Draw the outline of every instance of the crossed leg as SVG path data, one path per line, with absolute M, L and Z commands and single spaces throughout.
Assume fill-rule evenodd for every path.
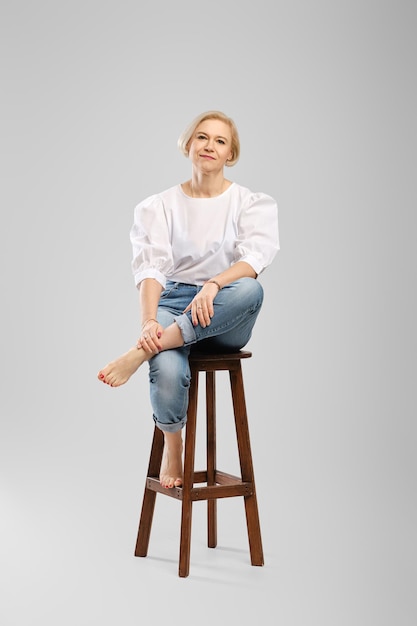
M 145 361 L 147 361 L 158 352 L 158 350 L 151 351 L 147 351 L 142 347 L 135 346 L 131 348 L 125 353 L 109 363 L 98 372 L 98 379 L 102 382 L 114 387 L 118 387 L 126 383 L 129 379 Z M 185 344 L 180 330 L 177 324 L 173 323 L 164 330 L 161 336 L 158 340 L 161 346 L 160 351 L 177 348 Z

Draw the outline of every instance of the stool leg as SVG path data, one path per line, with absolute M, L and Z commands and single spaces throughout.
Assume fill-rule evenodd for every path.
M 146 557 L 147 555 L 154 510 L 156 497 L 156 492 L 150 489 L 145 484 L 145 489 L 143 499 L 135 552 L 135 556 Z M 147 476 L 154 477 L 159 476 L 162 459 L 164 440 L 163 434 L 161 430 L 155 426 Z
M 206 450 L 207 458 L 207 486 L 216 485 L 215 476 L 217 460 L 216 459 L 216 406 L 215 383 L 215 371 L 206 371 Z M 208 547 L 213 548 L 217 547 L 217 499 L 208 499 L 207 504 L 208 544 Z
M 192 505 L 191 492 L 194 482 L 194 470 L 196 431 L 197 404 L 198 394 L 198 371 L 192 369 L 187 416 L 185 440 L 183 485 L 182 492 L 182 503 L 179 564 L 179 577 L 187 577 L 189 573 L 190 559 L 191 535 L 192 511 Z
M 244 500 L 248 535 L 251 559 L 252 565 L 260 566 L 264 565 L 263 551 L 257 501 L 251 450 L 246 406 L 244 392 L 242 372 L 240 361 L 235 370 L 229 370 L 234 412 L 237 438 L 242 481 L 252 483 L 252 495 L 248 496 L 244 496 Z

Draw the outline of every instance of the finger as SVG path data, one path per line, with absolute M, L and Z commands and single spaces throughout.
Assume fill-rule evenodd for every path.
M 197 317 L 200 324 L 204 329 L 207 326 L 209 322 L 209 318 L 206 307 L 205 305 L 197 305 Z
M 211 321 L 211 317 L 207 309 L 204 313 L 204 317 L 205 325 L 208 326 L 210 325 Z
M 162 345 L 156 338 L 153 340 L 153 344 L 155 347 L 157 352 L 161 351 L 162 349 Z
M 157 342 L 156 337 L 152 336 L 154 335 L 148 335 L 146 339 L 146 344 L 148 348 L 148 351 L 152 353 L 158 353 L 162 348 L 162 346 L 158 340 Z
M 145 351 L 146 352 L 152 352 L 151 344 L 149 335 L 144 335 L 143 337 L 142 335 L 140 342 L 141 342 L 141 346 Z
M 205 306 L 203 302 L 198 300 L 195 304 L 195 311 L 196 317 L 197 319 L 200 323 L 204 321 L 204 314 Z
M 192 322 L 194 326 L 197 326 L 199 322 L 198 315 L 198 310 L 196 305 L 193 305 L 191 309 L 191 316 Z

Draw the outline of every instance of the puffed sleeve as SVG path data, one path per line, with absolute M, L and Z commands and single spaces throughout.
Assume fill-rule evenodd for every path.
M 132 270 L 136 286 L 139 286 L 140 282 L 146 278 L 154 278 L 165 288 L 167 275 L 172 268 L 173 262 L 170 238 L 169 226 L 162 199 L 157 195 L 153 195 L 137 205 L 134 211 L 134 222 L 130 231 L 130 237 L 133 251 Z
M 279 249 L 278 207 L 276 201 L 270 196 L 260 192 L 250 193 L 244 201 L 238 220 L 238 236 L 234 254 L 234 262 L 244 261 L 251 265 L 257 274 L 261 273 L 273 260 Z

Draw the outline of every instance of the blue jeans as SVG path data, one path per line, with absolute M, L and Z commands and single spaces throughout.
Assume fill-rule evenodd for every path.
M 183 428 L 186 422 L 190 381 L 191 377 L 188 356 L 193 346 L 200 351 L 225 352 L 237 351 L 244 347 L 249 340 L 263 301 L 263 288 L 257 280 L 252 278 L 242 278 L 226 286 L 218 292 L 214 301 L 214 315 L 209 326 L 204 328 L 199 325 L 193 326 L 191 319 L 191 312 L 182 313 L 202 287 L 169 281 L 161 295 L 158 307 L 157 318 L 162 327 L 166 327 L 176 322 L 180 328 L 184 341 L 184 347 L 163 351 L 149 359 L 150 397 L 155 424 L 163 431 L 176 432 Z

